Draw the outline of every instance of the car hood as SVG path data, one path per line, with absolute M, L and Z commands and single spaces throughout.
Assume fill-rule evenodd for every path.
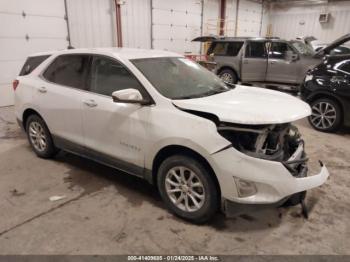
M 247 86 L 236 85 L 234 89 L 226 92 L 202 98 L 177 100 L 173 100 L 173 104 L 181 109 L 209 113 L 216 115 L 221 121 L 242 124 L 258 125 L 261 124 L 275 124 L 291 122 L 308 116 L 311 114 L 310 106 L 304 102 L 290 95 L 281 92 Z
M 331 50 L 341 45 L 350 40 L 350 34 L 347 34 L 337 39 L 328 45 L 317 52 L 316 55 L 320 56 L 321 55 L 329 53 Z

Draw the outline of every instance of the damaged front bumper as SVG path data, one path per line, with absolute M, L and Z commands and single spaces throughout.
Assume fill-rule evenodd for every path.
M 318 174 L 307 176 L 307 167 L 305 163 L 304 144 L 300 143 L 294 154 L 286 161 L 282 162 L 263 159 L 252 157 L 241 152 L 232 147 L 212 155 L 213 161 L 212 165 L 220 183 L 222 196 L 225 201 L 243 204 L 257 204 L 261 205 L 268 204 L 279 204 L 295 194 L 301 192 L 320 186 L 327 180 L 329 173 L 326 167 L 322 164 L 320 172 Z M 250 196 L 244 197 L 240 196 L 237 186 L 235 182 L 237 178 L 254 184 L 256 188 L 256 192 Z

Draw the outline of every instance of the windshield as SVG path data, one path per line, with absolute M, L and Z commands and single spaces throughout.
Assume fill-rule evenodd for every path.
M 202 97 L 212 95 L 230 90 L 230 88 L 218 77 L 197 63 L 188 59 L 179 57 L 163 57 L 159 58 L 135 59 L 131 61 L 144 75 L 161 94 L 166 97 L 172 99 L 186 99 Z
M 303 55 L 309 56 L 313 56 L 315 53 L 315 52 L 311 46 L 306 44 L 302 42 L 296 41 L 295 41 L 290 44 L 292 44 L 294 48 L 296 48 L 299 53 Z

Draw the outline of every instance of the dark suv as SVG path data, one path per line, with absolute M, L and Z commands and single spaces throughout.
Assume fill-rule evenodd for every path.
M 326 57 L 323 62 L 308 72 L 302 85 L 301 86 L 301 95 L 302 99 L 309 103 L 312 109 L 312 114 L 309 118 L 310 124 L 317 130 L 328 132 L 333 132 L 343 125 L 350 126 L 350 55 L 338 55 Z

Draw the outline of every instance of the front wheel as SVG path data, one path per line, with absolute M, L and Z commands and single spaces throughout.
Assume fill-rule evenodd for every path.
M 320 131 L 327 132 L 334 132 L 338 130 L 341 124 L 342 120 L 342 112 L 340 106 L 334 101 L 330 99 L 326 98 L 321 98 L 316 100 L 311 103 L 312 114 L 308 119 L 313 128 Z
M 219 205 L 219 194 L 214 180 L 202 163 L 191 157 L 180 155 L 176 155 L 166 159 L 161 165 L 158 171 L 157 181 L 160 194 L 167 207 L 174 213 L 180 217 L 195 223 L 202 223 L 207 221 L 217 212 Z

